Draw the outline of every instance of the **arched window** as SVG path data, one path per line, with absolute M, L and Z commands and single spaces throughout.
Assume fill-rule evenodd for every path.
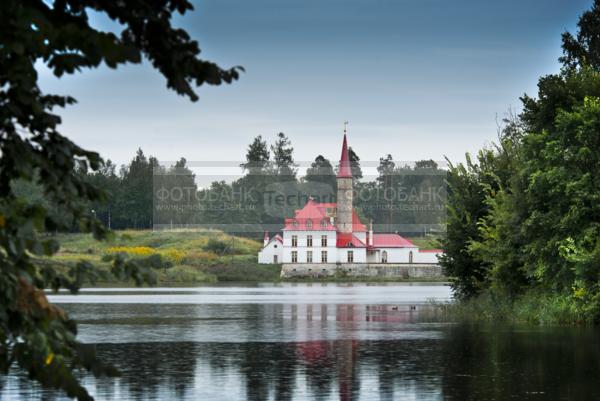
M 293 228 L 298 228 L 298 224 L 297 220 L 293 220 L 292 224 Z
M 412 264 L 413 262 L 413 251 L 410 251 L 409 254 L 409 263 Z
M 382 253 L 381 262 L 383 263 L 387 263 L 388 257 L 387 251 L 383 251 Z
M 327 223 L 328 223 L 327 219 L 322 219 L 321 222 L 321 227 L 322 229 L 326 229 L 327 227 Z
M 307 230 L 311 230 L 312 228 L 312 220 L 307 220 L 306 223 L 306 228 Z

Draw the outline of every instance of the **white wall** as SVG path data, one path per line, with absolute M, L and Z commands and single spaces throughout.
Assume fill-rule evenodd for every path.
M 336 263 L 337 254 L 336 241 L 336 231 L 315 231 L 284 231 L 283 236 L 284 245 L 283 258 L 283 263 L 292 263 L 292 251 L 296 251 L 298 255 L 298 259 L 297 263 L 307 263 L 307 251 L 313 251 L 313 259 L 312 263 L 321 263 L 321 251 L 327 251 L 328 253 L 327 263 Z M 310 248 L 306 246 L 307 242 L 306 241 L 308 235 L 312 235 L 313 240 L 313 244 Z M 323 235 L 327 236 L 327 247 L 321 247 L 321 236 Z M 296 235 L 298 239 L 297 247 L 292 247 L 292 235 Z
M 278 263 L 282 263 L 283 248 L 282 244 L 278 241 L 273 238 L 258 254 L 258 263 L 263 264 L 270 264 L 274 263 L 274 256 L 277 255 Z
M 418 247 L 413 247 L 399 248 L 379 248 L 372 254 L 368 255 L 368 263 L 382 263 L 383 251 L 387 252 L 387 263 L 409 263 L 409 258 L 411 250 L 413 254 L 413 263 L 419 263 L 417 261 Z
M 418 252 L 416 253 L 415 254 L 415 258 L 414 262 L 417 263 L 439 263 L 438 256 L 442 256 L 442 252 Z
M 341 263 L 348 263 L 348 251 L 353 251 L 353 259 L 354 259 L 353 263 L 366 263 L 366 248 L 337 248 L 337 261 Z

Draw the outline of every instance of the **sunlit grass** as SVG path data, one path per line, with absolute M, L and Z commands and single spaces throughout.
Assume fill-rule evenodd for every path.
M 61 245 L 59 252 L 48 260 L 67 267 L 81 261 L 93 262 L 99 269 L 109 272 L 110 265 L 101 259 L 106 255 L 121 253 L 133 258 L 160 255 L 163 260 L 170 262 L 171 267 L 156 270 L 159 282 L 189 283 L 202 282 L 214 282 L 222 279 L 240 281 L 279 280 L 279 266 L 266 268 L 257 264 L 257 254 L 262 246 L 260 242 L 247 238 L 237 237 L 215 230 L 186 230 L 170 231 L 124 230 L 114 232 L 114 236 L 106 241 L 97 241 L 89 234 L 58 234 L 57 239 Z

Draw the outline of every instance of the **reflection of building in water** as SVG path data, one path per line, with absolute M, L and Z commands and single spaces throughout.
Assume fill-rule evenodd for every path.
M 334 390 L 341 401 L 357 399 L 360 387 L 360 340 L 356 338 L 363 329 L 368 331 L 373 324 L 390 323 L 405 323 L 414 322 L 418 312 L 409 305 L 399 306 L 385 305 L 319 304 L 284 305 L 283 315 L 294 327 L 298 341 L 296 345 L 296 354 L 300 363 L 304 365 L 307 386 L 316 398 L 330 399 L 326 396 Z M 335 338 L 339 340 L 329 340 L 325 338 Z

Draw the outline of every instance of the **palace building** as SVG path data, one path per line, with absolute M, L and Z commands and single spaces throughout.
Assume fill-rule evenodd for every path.
M 296 210 L 293 217 L 285 219 L 282 234 L 275 235 L 271 238 L 265 233 L 263 249 L 258 253 L 258 262 L 263 264 L 278 263 L 297 265 L 326 264 L 330 265 L 349 264 L 365 265 L 380 264 L 437 264 L 441 250 L 421 250 L 410 241 L 395 233 L 373 233 L 372 221 L 367 228 L 361 221 L 353 207 L 353 178 L 345 132 L 337 177 L 337 203 L 318 203 L 310 197 L 302 209 Z

